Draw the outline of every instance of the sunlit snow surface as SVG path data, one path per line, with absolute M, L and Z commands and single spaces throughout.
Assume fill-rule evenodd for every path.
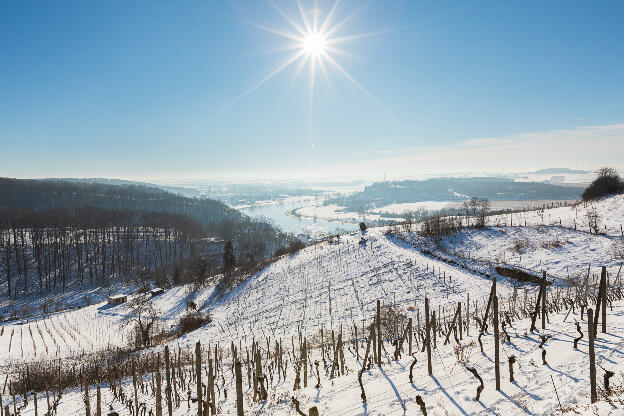
M 165 327 L 175 325 L 190 299 L 212 316 L 214 322 L 171 343 L 171 347 L 189 349 L 199 340 L 204 345 L 219 343 L 227 356 L 230 340 L 249 346 L 251 340 L 282 339 L 285 350 L 290 351 L 291 335 L 296 340 L 300 332 L 316 343 L 320 329 L 343 331 L 349 348 L 344 348 L 348 374 L 330 381 L 323 368 L 319 350 L 313 350 L 310 360 L 321 361 L 321 389 L 314 389 L 316 381 L 312 371 L 308 387 L 296 392 L 304 410 L 315 404 L 322 415 L 395 414 L 420 414 L 414 398 L 421 394 L 430 414 L 554 414 L 559 407 L 553 384 L 568 414 L 621 414 L 621 403 L 613 399 L 613 406 L 603 399 L 597 407 L 589 407 L 586 321 L 581 322 L 585 335 L 576 351 L 571 346 L 577 334 L 574 322 L 580 318 L 578 309 L 573 313 L 552 314 L 546 333 L 553 336 L 546 344 L 548 365 L 542 365 L 538 334 L 525 335 L 530 324 L 527 319 L 513 323 L 513 328 L 507 327 L 513 343 L 502 345 L 502 391 L 494 391 L 493 340 L 491 333 L 483 337 L 485 354 L 481 354 L 474 336 L 478 333 L 472 322 L 471 337 L 462 340 L 463 351 L 456 350 L 455 341 L 444 347 L 441 338 L 433 355 L 434 378 L 426 375 L 426 355 L 418 351 L 414 384 L 408 382 L 409 367 L 413 360 L 405 355 L 398 362 L 390 361 L 393 347 L 388 344 L 383 370 L 373 367 L 362 376 L 368 399 L 366 405 L 361 402 L 352 343 L 352 326 L 371 322 L 376 300 L 395 305 L 409 317 L 422 318 L 424 297 L 429 296 L 433 310 L 450 320 L 455 304 L 469 300 L 482 313 L 492 281 L 474 270 L 492 270 L 483 265 L 503 262 L 536 271 L 546 270 L 555 283 L 550 293 L 566 293 L 569 276 L 585 276 L 590 264 L 592 276 L 605 264 L 613 283 L 623 259 L 617 247 L 622 243 L 619 226 L 624 220 L 623 197 L 613 197 L 587 207 L 546 209 L 543 217 L 531 212 L 489 218 L 490 228 L 463 232 L 442 240 L 436 252 L 456 260 L 469 259 L 465 270 L 420 253 L 421 238 L 397 228 L 401 237 L 386 235 L 387 228 L 376 228 L 312 246 L 277 261 L 222 298 L 215 295 L 213 285 L 193 293 L 190 287 L 176 287 L 153 299 L 161 311 Z M 103 303 L 26 323 L 4 323 L 0 328 L 1 365 L 85 355 L 126 341 L 119 323 L 128 309 L 123 305 L 108 308 Z M 608 310 L 609 332 L 596 340 L 599 384 L 605 369 L 617 372 L 611 384 L 620 389 L 624 383 L 624 302 L 617 302 Z M 289 399 L 293 394 L 293 367 L 290 363 L 286 382 L 270 379 L 269 400 L 264 404 L 251 402 L 252 393 L 245 382 L 245 407 L 254 414 L 295 414 Z M 583 226 L 584 212 L 595 206 L 608 233 L 604 235 L 590 235 Z M 65 394 L 58 410 L 63 415 L 83 414 L 82 399 L 76 390 Z M 234 413 L 232 374 L 228 367 L 223 375 L 229 398 L 219 395 L 223 414 Z M 508 308 L 507 300 L 514 290 L 512 281 L 501 277 L 497 292 L 503 308 Z M 475 367 L 486 383 L 480 402 L 473 401 L 478 383 L 465 367 Z M 507 356 L 516 355 L 516 384 L 508 381 Z M 173 411 L 176 416 L 197 413 L 184 402 Z M 536 288 L 531 285 L 519 288 L 519 298 L 523 300 L 525 287 L 530 299 Z M 103 385 L 105 410 L 111 400 L 107 385 Z M 513 248 L 519 240 L 528 242 L 519 251 Z M 33 415 L 32 400 L 22 414 Z M 150 394 L 139 401 L 154 402 Z M 112 406 L 125 415 L 117 401 Z M 45 403 L 40 400 L 39 409 L 45 409 Z M 361 355 L 366 345 L 359 345 Z

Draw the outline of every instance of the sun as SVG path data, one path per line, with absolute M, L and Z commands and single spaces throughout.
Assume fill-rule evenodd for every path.
M 303 40 L 302 47 L 308 56 L 318 57 L 325 54 L 328 46 L 326 36 L 321 33 L 309 33 Z
M 269 0 L 269 4 L 277 11 L 290 27 L 286 30 L 241 20 L 241 22 L 280 37 L 290 42 L 272 51 L 291 51 L 290 55 L 278 66 L 274 70 L 222 108 L 217 114 L 226 110 L 239 101 L 288 68 L 296 66 L 293 84 L 303 72 L 304 68 L 308 68 L 309 78 L 309 114 L 307 118 L 311 117 L 317 75 L 322 74 L 330 86 L 329 70 L 332 70 L 348 80 L 386 113 L 392 114 L 337 61 L 339 56 L 357 58 L 361 58 L 342 49 L 341 45 L 364 38 L 395 31 L 390 30 L 343 35 L 338 35 L 344 28 L 369 2 L 365 3 L 360 7 L 342 19 L 338 19 L 340 0 L 335 0 L 332 7 L 324 14 L 318 7 L 318 0 L 314 0 L 314 8 L 306 10 L 300 0 L 295 0 L 299 11 L 299 18 L 286 13 Z

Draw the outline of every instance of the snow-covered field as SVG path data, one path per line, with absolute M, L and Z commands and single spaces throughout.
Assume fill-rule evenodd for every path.
M 177 325 L 190 300 L 213 319 L 212 323 L 169 343 L 172 349 L 190 350 L 198 340 L 205 346 L 220 343 L 225 365 L 219 380 L 219 404 L 222 414 L 234 413 L 234 390 L 228 355 L 230 342 L 246 347 L 253 341 L 282 340 L 288 359 L 286 382 L 273 374 L 268 380 L 268 401 L 254 402 L 244 373 L 245 407 L 250 414 L 295 414 L 289 397 L 297 396 L 304 410 L 317 405 L 321 415 L 357 415 L 420 414 L 415 395 L 423 397 L 429 414 L 559 414 L 559 399 L 565 414 L 623 414 L 622 391 L 624 384 L 624 301 L 616 301 L 608 311 L 609 333 L 598 337 L 596 348 L 600 383 L 605 369 L 616 372 L 610 383 L 617 392 L 592 407 L 589 403 L 587 337 L 580 341 L 578 351 L 570 345 L 577 334 L 574 322 L 579 321 L 586 334 L 587 322 L 580 319 L 579 310 L 550 314 L 546 334 L 553 336 L 545 343 L 547 364 L 542 366 L 538 335 L 528 333 L 529 319 L 515 321 L 507 327 L 512 343 L 503 344 L 501 353 L 503 381 L 500 393 L 493 389 L 493 336 L 484 336 L 484 355 L 478 348 L 474 318 L 471 322 L 470 336 L 446 346 L 439 337 L 433 355 L 434 377 L 427 376 L 425 353 L 415 352 L 414 383 L 408 381 L 412 358 L 405 353 L 397 362 L 392 359 L 393 346 L 386 342 L 383 368 L 372 367 L 362 375 L 368 401 L 362 404 L 356 372 L 361 368 L 352 343 L 352 326 L 360 327 L 359 356 L 366 347 L 362 328 L 371 322 L 378 299 L 386 306 L 390 305 L 422 325 L 424 300 L 427 296 L 440 322 L 450 323 L 456 305 L 470 297 L 470 311 L 482 316 L 492 282 L 484 273 L 493 274 L 493 264 L 517 265 L 535 272 L 547 270 L 550 279 L 556 278 L 548 296 L 566 296 L 568 276 L 581 276 L 607 265 L 610 283 L 616 283 L 622 260 L 620 225 L 624 220 L 624 199 L 621 195 L 592 204 L 545 210 L 543 217 L 531 212 L 489 217 L 487 229 L 465 231 L 443 239 L 437 249 L 451 258 L 468 258 L 476 267 L 463 268 L 422 253 L 418 248 L 421 237 L 400 230 L 399 235 L 387 233 L 388 227 L 374 228 L 310 246 L 295 254 L 285 256 L 254 275 L 225 296 L 218 296 L 213 285 L 196 290 L 190 286 L 175 287 L 154 298 L 165 328 Z M 129 335 L 119 325 L 128 312 L 128 305 L 109 307 L 103 303 L 29 322 L 4 323 L 0 328 L 0 367 L 15 375 L 15 365 L 48 359 L 67 358 L 124 345 Z M 320 369 L 321 387 L 317 389 L 313 362 L 323 362 L 320 348 L 311 348 L 308 387 L 293 393 L 294 373 L 291 346 L 301 333 L 314 346 L 318 346 L 321 328 L 325 329 L 325 343 L 331 330 L 344 333 L 346 374 L 330 381 L 322 363 Z M 532 299 L 537 288 L 499 277 L 497 291 L 503 310 L 513 309 L 511 299 Z M 64 394 L 57 415 L 83 414 L 81 396 L 77 389 Z M 608 234 L 589 234 L 580 219 L 589 208 L 595 208 Z M 103 403 L 127 415 L 121 402 L 113 400 L 107 383 L 103 383 Z M 479 402 L 473 400 L 478 383 L 466 367 L 476 367 L 486 386 Z M 516 358 L 516 383 L 509 383 L 507 362 L 512 353 Z M 196 413 L 196 404 L 188 409 L 185 401 L 173 411 L 176 416 Z M 154 398 L 146 389 L 138 400 L 153 406 Z M 31 400 L 21 415 L 34 414 Z M 162 351 L 161 345 L 147 352 Z M 271 361 L 264 361 L 269 373 Z
M 77 310 L 54 314 L 44 319 L 18 321 L 14 323 L 4 324 L 0 329 L 0 353 L 3 365 L 11 364 L 16 365 L 32 361 L 71 357 L 75 358 L 111 348 L 125 346 L 127 330 L 120 328 L 118 320 L 102 311 L 107 308 L 102 305 L 88 307 Z
M 333 204 L 327 205 L 312 205 L 299 208 L 295 210 L 295 215 L 307 218 L 315 218 L 333 221 L 352 222 L 356 222 L 368 220 L 370 221 L 393 220 L 380 216 L 379 214 L 371 213 L 362 214 L 349 211 L 342 211 L 344 207 Z

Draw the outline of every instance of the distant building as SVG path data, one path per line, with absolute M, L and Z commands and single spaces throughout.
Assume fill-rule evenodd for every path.
M 160 288 L 155 288 L 150 291 L 152 297 L 159 295 L 163 293 L 164 293 L 164 289 Z
M 561 175 L 555 175 L 557 176 L 552 176 L 549 182 L 552 183 L 564 183 L 565 180 L 565 176 Z
M 127 295 L 116 295 L 108 297 L 108 303 L 112 305 L 118 305 L 127 302 Z

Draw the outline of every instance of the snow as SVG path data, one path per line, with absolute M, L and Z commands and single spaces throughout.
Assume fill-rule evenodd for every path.
M 313 245 L 295 254 L 283 256 L 222 297 L 211 283 L 199 289 L 189 285 L 172 288 L 153 298 L 154 305 L 160 310 L 164 328 L 174 327 L 186 312 L 187 302 L 193 301 L 202 312 L 211 314 L 213 322 L 168 344 L 171 348 L 189 351 L 198 340 L 205 346 L 221 345 L 225 367 L 219 382 L 219 405 L 223 414 L 235 413 L 234 390 L 229 353 L 230 341 L 249 347 L 254 339 L 262 343 L 281 339 L 289 361 L 286 381 L 270 376 L 267 402 L 256 402 L 244 376 L 246 414 L 295 414 L 289 397 L 296 396 L 305 410 L 317 405 L 321 415 L 380 415 L 421 414 L 415 399 L 420 394 L 426 403 L 428 414 L 525 414 L 548 415 L 560 412 L 559 399 L 566 414 L 624 414 L 622 395 L 624 363 L 624 301 L 615 301 L 608 310 L 608 334 L 599 334 L 596 344 L 599 386 L 605 369 L 616 372 L 611 382 L 615 392 L 608 401 L 601 393 L 599 402 L 593 406 L 589 401 L 587 322 L 580 317 L 579 310 L 548 314 L 549 322 L 543 334 L 552 336 L 545 344 L 547 365 L 542 365 L 539 333 L 529 333 L 530 319 L 523 318 L 506 327 L 512 342 L 501 344 L 501 392 L 494 389 L 493 337 L 491 331 L 483 337 L 484 355 L 479 349 L 475 319 L 459 345 L 452 339 L 448 346 L 439 337 L 433 355 L 433 377 L 427 375 L 426 355 L 417 348 L 413 385 L 408 379 L 412 358 L 405 352 L 397 362 L 391 357 L 393 347 L 386 342 L 383 368 L 373 366 L 362 374 L 368 403 L 362 403 L 356 374 L 362 364 L 356 360 L 352 337 L 353 324 L 359 328 L 359 355 L 363 355 L 366 347 L 362 327 L 370 323 L 376 309 L 376 300 L 395 307 L 406 317 L 423 320 L 424 297 L 428 297 L 439 322 L 450 322 L 458 301 L 466 305 L 469 294 L 471 311 L 482 315 L 492 282 L 485 274 L 492 274 L 494 264 L 505 264 L 538 272 L 545 269 L 554 283 L 549 290 L 549 299 L 568 294 L 570 281 L 606 265 L 611 283 L 616 281 L 622 262 L 622 241 L 618 225 L 624 222 L 623 196 L 584 205 L 544 210 L 544 220 L 534 211 L 490 217 L 484 230 L 471 229 L 442 239 L 438 245 L 430 245 L 434 255 L 423 254 L 424 239 L 397 226 L 391 235 L 388 227 L 374 228 Z M 75 362 L 87 358 L 90 354 L 127 343 L 128 333 L 120 324 L 129 311 L 127 304 L 111 306 L 102 303 L 29 321 L 3 323 L 0 327 L 0 367 L 3 372 L 14 372 L 14 365 L 61 358 Z M 321 388 L 315 389 L 316 375 L 310 367 L 308 386 L 293 393 L 294 374 L 290 340 L 304 335 L 313 346 L 318 344 L 322 327 L 327 341 L 331 330 L 344 333 L 346 374 L 331 380 L 323 367 L 320 348 L 311 348 L 309 362 L 320 361 Z M 516 301 L 533 306 L 536 287 L 499 277 L 497 287 L 500 309 L 508 311 Z M 80 389 L 64 392 L 57 414 L 70 415 L 84 414 Z M 583 226 L 584 212 L 595 207 L 608 233 L 591 235 Z M 121 414 L 128 414 L 121 402 L 113 400 L 106 382 L 102 386 L 104 409 L 110 404 Z M 473 400 L 478 383 L 466 367 L 475 367 L 486 385 L 479 402 Z M 175 416 L 197 414 L 195 403 L 188 409 L 184 399 L 180 407 L 174 407 Z M 508 382 L 508 356 L 515 355 L 515 383 Z M 576 320 L 585 334 L 577 351 L 571 347 L 576 334 Z M 155 398 L 146 391 L 138 399 L 152 407 Z M 21 415 L 35 415 L 31 400 Z M 131 379 L 124 379 L 125 391 L 131 395 Z M 39 410 L 46 408 L 45 399 L 40 395 Z M 161 345 L 143 353 L 162 352 Z M 589 291 L 596 291 L 593 279 Z
M 595 345 L 597 360 L 600 402 L 592 405 L 589 400 L 589 377 L 587 323 L 577 315 L 552 314 L 546 330 L 528 334 L 529 319 L 513 321 L 513 327 L 506 326 L 512 342 L 501 342 L 501 391 L 495 391 L 494 366 L 494 337 L 490 334 L 483 336 L 484 353 L 481 352 L 475 338 L 476 328 L 458 344 L 453 340 L 446 346 L 440 337 L 432 354 L 433 377 L 427 375 L 426 355 L 417 348 L 413 383 L 409 383 L 409 369 L 413 359 L 406 354 L 396 361 L 384 353 L 382 367 L 372 366 L 362 377 L 367 399 L 366 403 L 361 402 L 357 374 L 359 367 L 348 335 L 349 349 L 345 348 L 346 370 L 344 375 L 331 380 L 320 365 L 321 387 L 315 389 L 316 375 L 310 371 L 308 386 L 292 393 L 293 367 L 288 368 L 286 381 L 278 380 L 276 376 L 269 378 L 268 398 L 267 402 L 252 402 L 253 390 L 248 388 L 245 374 L 243 383 L 246 414 L 296 414 L 288 398 L 295 396 L 304 410 L 316 405 L 321 415 L 390 415 L 421 414 L 415 398 L 418 394 L 423 398 L 429 415 L 462 414 L 522 414 L 547 415 L 559 413 L 559 399 L 568 414 L 622 414 L 623 408 L 617 397 L 612 397 L 612 405 L 604 399 L 602 387 L 603 368 L 617 373 L 610 382 L 614 389 L 621 389 L 624 353 L 624 302 L 617 301 L 609 311 L 608 334 L 599 333 Z M 218 403 L 222 414 L 233 414 L 235 410 L 234 387 L 228 358 L 224 362 L 223 381 L 218 384 L 229 391 L 227 399 L 220 393 Z M 58 407 L 59 415 L 82 415 L 82 396 L 76 388 L 65 393 Z M 106 383 L 102 383 L 102 396 L 105 410 L 110 405 L 121 414 L 127 411 L 121 403 L 113 399 Z M 187 407 L 183 395 L 180 407 L 174 407 L 174 416 L 197 414 L 196 404 Z M 473 367 L 483 379 L 485 387 L 478 402 L 474 400 L 478 382 L 466 368 Z M 545 345 L 547 364 L 542 363 L 539 334 L 551 335 Z M 572 345 L 576 334 L 575 321 L 579 321 L 584 335 L 575 350 Z M 515 383 L 509 382 L 508 359 L 512 354 L 517 360 L 514 366 Z M 142 393 L 139 389 L 139 401 L 153 406 L 154 399 L 148 392 Z M 317 360 L 322 363 L 321 352 L 316 349 L 311 351 L 310 362 Z M 131 397 L 132 386 L 130 378 L 123 381 L 125 391 Z M 34 415 L 32 398 L 22 415 Z M 39 395 L 39 409 L 46 409 L 45 398 Z M 95 402 L 94 386 L 90 386 L 92 410 Z M 362 341 L 359 346 L 359 356 L 364 354 L 365 345 Z M 150 381 L 149 374 L 144 378 L 147 385 Z
M 347 211 L 341 211 L 346 208 L 335 204 L 329 204 L 327 205 L 312 205 L 299 208 L 294 211 L 295 215 L 307 218 L 316 218 L 325 220 L 349 222 L 355 222 L 362 221 L 366 219 L 371 220 L 380 220 L 383 218 L 376 214 L 368 214 L 364 215 L 359 213 Z
M 622 236 L 624 223 L 624 195 L 615 195 L 599 201 L 587 202 L 588 203 L 581 202 L 573 206 L 559 207 L 543 210 L 543 216 L 539 216 L 542 211 L 537 210 L 531 211 L 524 211 L 516 213 L 493 216 L 489 218 L 488 224 L 491 225 L 558 225 L 565 227 L 584 231 L 589 232 L 587 216 L 588 211 L 595 209 L 599 216 L 599 226 L 600 232 L 613 236 Z
M 481 261 L 499 264 L 505 264 L 520 268 L 537 271 L 546 270 L 549 276 L 553 276 L 563 280 L 574 280 L 586 274 L 589 266 L 599 273 L 599 266 L 606 266 L 610 274 L 615 277 L 624 261 L 624 242 L 622 238 L 605 235 L 596 235 L 555 226 L 532 226 L 530 227 L 490 227 L 480 230 L 472 230 L 460 233 L 444 238 L 441 243 L 441 249 L 449 253 L 458 253 L 458 257 L 468 256 Z
M 387 213 L 397 215 L 401 215 L 413 211 L 438 211 L 451 208 L 456 208 L 461 205 L 461 203 L 445 201 L 425 201 L 421 202 L 399 203 L 390 204 L 370 211 L 370 212 L 377 213 Z

